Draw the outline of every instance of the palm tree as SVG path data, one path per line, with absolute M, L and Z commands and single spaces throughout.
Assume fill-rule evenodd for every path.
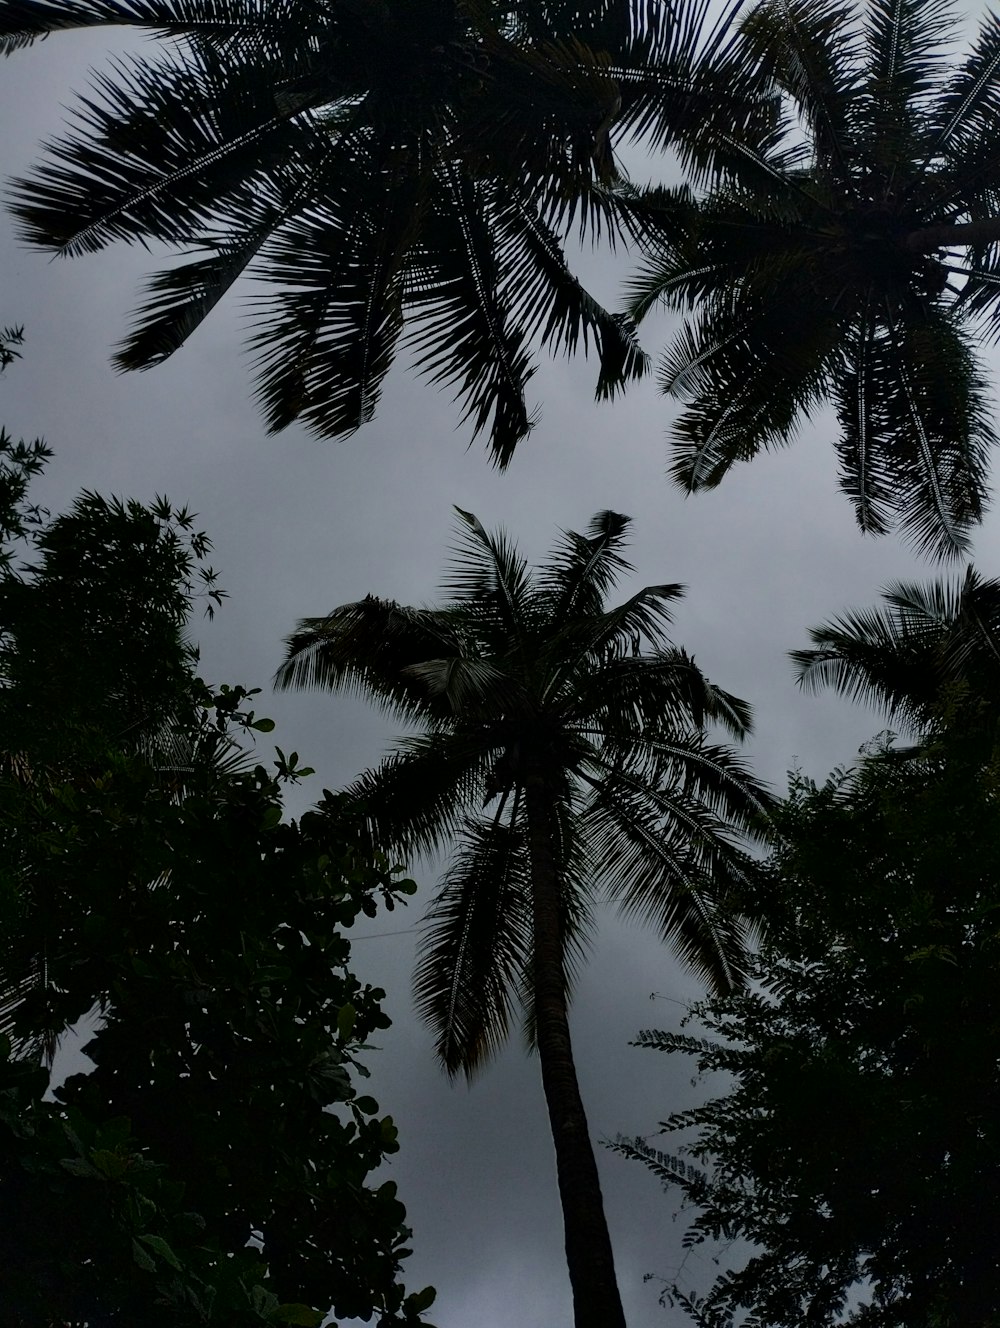
M 148 369 L 176 351 L 241 276 L 256 279 L 251 322 L 260 402 L 272 431 L 299 419 L 323 437 L 348 435 L 373 416 L 385 375 L 401 343 L 430 380 L 452 387 L 476 430 L 487 430 L 493 460 L 502 467 L 533 424 L 524 389 L 535 370 L 532 342 L 570 352 L 593 341 L 600 363 L 598 396 L 608 396 L 647 367 L 629 318 L 605 310 L 573 276 L 563 250 L 568 235 L 623 240 L 643 233 L 643 216 L 607 188 L 620 174 L 611 135 L 649 131 L 657 140 L 705 119 L 720 103 L 713 80 L 727 83 L 729 12 L 713 27 L 707 21 L 710 0 L 654 7 L 637 0 L 425 0 L 0 0 L 0 51 L 10 52 L 61 29 L 120 24 L 149 31 L 160 40 L 152 53 L 120 60 L 78 105 L 76 130 L 53 146 L 33 177 L 16 184 L 14 209 L 26 239 L 62 255 L 76 255 L 120 241 L 181 250 L 188 258 L 152 277 L 137 323 L 115 360 L 120 369 Z
M 631 311 L 639 319 L 656 303 L 694 311 L 663 359 L 661 385 L 686 403 L 672 430 L 674 480 L 689 491 L 716 486 L 735 463 L 790 440 L 798 422 L 827 400 L 836 408 L 841 482 L 864 532 L 882 534 L 895 524 L 920 548 L 942 558 L 962 552 L 984 509 L 986 453 L 995 440 L 974 345 L 976 330 L 1000 326 L 1000 18 L 988 13 L 968 54 L 959 61 L 948 52 L 955 27 L 952 4 L 942 0 L 761 0 L 741 23 L 743 59 L 780 95 L 779 113 L 769 125 L 756 120 L 703 147 L 716 152 L 702 197 L 685 188 L 648 194 L 646 203 L 663 211 L 663 234 L 633 284 Z
M 629 519 L 611 511 L 596 515 L 586 536 L 565 531 L 545 565 L 532 574 L 504 534 L 488 534 L 473 515 L 459 511 L 461 535 L 441 609 L 412 608 L 370 597 L 299 624 L 277 676 L 277 686 L 359 690 L 422 732 L 407 738 L 380 767 L 361 776 L 348 790 L 376 846 L 411 858 L 455 841 L 459 845 L 428 915 L 430 926 L 415 977 L 416 1003 L 436 1034 L 436 1051 L 448 1073 L 472 1076 L 504 1042 L 515 1006 L 520 1007 L 529 1044 L 537 1048 L 554 1143 L 577 1328 L 619 1328 L 623 1320 L 597 1172 L 572 1054 L 568 1017 L 570 980 L 586 941 L 598 892 L 658 930 L 679 957 L 720 991 L 739 984 L 747 923 L 727 908 L 728 891 L 744 879 L 748 864 L 741 842 L 765 804 L 765 796 L 731 749 L 707 742 L 703 726 L 715 722 L 741 738 L 751 725 L 747 705 L 708 682 L 689 656 L 666 639 L 671 603 L 683 593 L 681 585 L 648 585 L 613 609 L 603 598 L 628 566 L 622 555 Z
M 985 580 L 970 566 L 961 579 L 939 580 L 926 585 L 897 583 L 885 588 L 883 609 L 850 613 L 810 632 L 814 648 L 792 652 L 800 686 L 815 692 L 827 686 L 854 701 L 877 706 L 890 721 L 900 721 L 908 731 L 926 740 L 950 722 L 969 704 L 975 708 L 974 724 L 991 744 L 1000 712 L 1000 580 Z

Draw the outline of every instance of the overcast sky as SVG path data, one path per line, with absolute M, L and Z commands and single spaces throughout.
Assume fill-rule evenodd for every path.
M 142 253 L 119 250 L 65 263 L 18 247 L 3 217 L 0 322 L 26 325 L 25 357 L 0 382 L 0 420 L 16 435 L 43 435 L 57 455 L 34 495 L 58 511 L 83 487 L 149 500 L 158 492 L 198 510 L 229 598 L 213 624 L 197 623 L 206 678 L 264 687 L 258 711 L 277 720 L 276 740 L 318 770 L 307 800 L 379 760 L 392 733 L 363 703 L 319 694 L 270 695 L 269 681 L 294 622 L 370 592 L 412 603 L 433 603 L 447 553 L 455 503 L 513 534 L 531 559 L 543 555 L 559 527 L 583 528 L 594 511 L 611 507 L 634 517 L 634 585 L 679 580 L 688 586 L 674 632 L 713 680 L 753 702 L 757 732 L 750 749 L 760 776 L 783 788 L 790 765 L 821 778 L 882 726 L 876 715 L 796 692 L 785 652 L 807 644 L 806 629 L 847 608 L 871 604 L 888 579 L 934 574 L 895 539 L 862 540 L 836 487 L 829 428 L 821 419 L 789 449 L 734 472 L 716 493 L 686 499 L 667 482 L 664 431 L 672 407 L 646 383 L 612 406 L 592 403 L 593 364 L 549 362 L 532 383 L 542 419 L 504 476 L 491 469 L 481 443 L 471 444 L 449 399 L 398 367 L 375 422 L 346 443 L 319 442 L 298 429 L 267 438 L 252 405 L 239 298 L 218 309 L 183 351 L 154 372 L 120 378 L 109 369 L 109 350 L 124 332 L 146 264 Z M 432 871 L 420 871 L 420 892 L 408 911 L 384 916 L 369 930 L 396 933 L 357 941 L 354 966 L 361 976 L 387 988 L 392 1027 L 371 1059 L 376 1095 L 400 1125 L 402 1148 L 391 1167 L 415 1231 L 407 1285 L 435 1284 L 440 1295 L 432 1317 L 441 1328 L 546 1328 L 572 1320 L 552 1157 L 536 1064 L 516 1044 L 470 1088 L 448 1083 L 432 1061 L 429 1037 L 412 1016 L 409 985 L 420 914 L 435 885 Z M 573 1028 L 584 1097 L 595 1136 L 652 1134 L 665 1114 L 693 1101 L 692 1067 L 626 1045 L 642 1027 L 675 1027 L 698 990 L 654 939 L 607 916 L 574 1002 Z M 673 1276 L 681 1266 L 684 1219 L 646 1170 L 603 1152 L 599 1159 L 627 1319 L 634 1328 L 685 1322 L 683 1315 L 657 1307 L 657 1289 L 643 1274 Z M 71 94 L 105 58 L 105 38 L 69 33 L 0 63 L 0 175 L 24 172 L 37 155 L 36 142 L 58 130 Z M 1000 525 L 991 514 L 977 541 L 976 563 L 986 575 L 998 574 Z M 703 1255 L 692 1253 L 680 1273 L 684 1285 L 704 1288 L 714 1271 Z M 588 259 L 596 286 L 612 302 L 620 272 Z M 646 348 L 663 346 L 666 321 L 645 328 Z

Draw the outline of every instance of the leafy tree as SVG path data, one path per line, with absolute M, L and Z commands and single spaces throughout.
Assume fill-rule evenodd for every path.
M 4 717 L 0 794 L 0 1316 L 12 1328 L 133 1322 L 187 1328 L 206 1324 L 319 1326 L 327 1313 L 377 1320 L 385 1328 L 418 1324 L 434 1293 L 406 1294 L 398 1276 L 408 1234 L 392 1181 L 371 1186 L 369 1176 L 397 1146 L 395 1126 L 357 1086 L 358 1057 L 373 1032 L 387 1026 L 381 992 L 350 973 L 347 929 L 356 918 L 413 891 L 412 883 L 395 881 L 376 857 L 351 850 L 332 801 L 294 823 L 283 818 L 282 784 L 308 773 L 279 751 L 276 774 L 249 763 L 237 746 L 248 730 L 271 731 L 271 721 L 255 720 L 242 687 L 212 693 L 193 677 L 194 653 L 182 634 L 197 581 L 198 556 L 156 510 L 84 496 L 68 516 L 45 520 L 33 537 L 42 561 L 19 577 L 8 564 L 3 585 L 3 666 L 0 688 Z M 85 1047 L 96 1068 L 73 1076 L 47 1101 L 44 1059 L 60 1032 L 90 1014 L 99 1025 Z M 16 512 L 4 515 L 4 529 L 25 528 Z M 41 696 L 58 708 L 57 723 L 37 703 Z M 49 655 L 40 649 L 42 623 L 48 632 Z M 113 606 L 112 581 L 124 604 Z
M 546 563 L 533 575 L 504 534 L 489 535 L 473 515 L 459 511 L 461 537 L 440 609 L 417 609 L 370 597 L 298 625 L 277 685 L 359 690 L 419 730 L 378 768 L 359 777 L 346 794 L 366 815 L 372 841 L 405 858 L 458 843 L 435 903 L 416 976 L 417 1004 L 437 1035 L 437 1053 L 447 1071 L 472 1076 L 504 1042 L 515 1006 L 523 1009 L 527 1039 L 538 1051 L 554 1143 L 577 1328 L 612 1328 L 623 1321 L 597 1172 L 573 1060 L 568 1019 L 570 980 L 585 947 L 599 893 L 655 927 L 683 961 L 722 991 L 740 985 L 747 924 L 729 905 L 729 893 L 743 880 L 748 861 L 740 842 L 766 799 L 733 751 L 707 741 L 703 727 L 717 722 L 739 737 L 749 731 L 749 707 L 707 681 L 689 656 L 666 639 L 671 603 L 683 593 L 679 585 L 648 585 L 614 608 L 604 598 L 628 566 L 622 555 L 629 518 L 608 511 L 596 515 L 586 536 L 565 532 Z
M 661 373 L 664 388 L 685 400 L 685 408 L 672 427 L 674 479 L 688 491 L 717 486 L 735 463 L 790 440 L 799 421 L 828 399 L 837 411 L 841 481 L 863 531 L 880 535 L 896 523 L 917 546 L 941 558 L 963 552 L 986 503 L 986 457 L 995 439 L 974 342 L 977 329 L 995 330 L 1000 289 L 1000 160 L 996 129 L 1000 98 L 1000 18 L 987 13 L 967 56 L 953 56 L 954 6 L 945 0 L 761 0 L 741 22 L 742 58 L 780 94 L 780 113 L 774 120 L 747 119 L 718 141 L 707 190 L 699 197 L 685 187 L 649 198 L 664 210 L 663 237 L 634 283 L 631 310 L 639 318 L 657 303 L 695 311 L 666 354 Z M 705 152 L 711 152 L 714 130 L 708 125 Z
M 120 368 L 149 368 L 174 352 L 244 272 L 257 278 L 253 322 L 259 398 L 272 430 L 298 419 L 323 436 L 347 435 L 371 417 L 402 335 L 414 362 L 431 380 L 452 387 L 477 430 L 487 430 L 492 457 L 502 467 L 533 423 L 524 388 L 535 370 L 532 342 L 570 351 L 593 340 L 600 362 L 598 394 L 606 397 L 646 368 L 629 319 L 604 310 L 571 273 L 562 246 L 570 234 L 622 240 L 643 232 L 643 216 L 607 188 L 620 175 L 611 135 L 649 134 L 658 143 L 715 115 L 731 122 L 752 110 L 735 102 L 726 38 L 730 14 L 710 30 L 707 0 L 681 8 L 624 0 L 331 0 L 1 0 L 0 48 L 8 52 L 62 29 L 119 24 L 147 30 L 160 39 L 157 52 L 119 61 L 80 104 L 76 128 L 17 191 L 16 211 L 27 239 L 65 255 L 95 250 L 116 241 L 166 244 L 187 253 L 187 260 L 154 276 L 134 330 L 118 352 Z
M 204 561 L 212 545 L 194 526 L 192 514 L 159 498 L 152 507 L 84 492 L 67 512 L 47 521 L 36 512 L 26 551 L 32 562 L 17 572 L 9 562 L 0 581 L 0 717 L 9 751 L 30 750 L 32 761 L 61 764 L 84 758 L 88 746 L 103 757 L 108 741 L 135 745 L 159 729 L 187 689 L 197 652 L 185 638 L 184 630 L 194 598 L 203 596 L 209 609 L 222 598 L 212 569 Z M 7 449 L 11 465 L 20 465 L 18 456 Z
M 870 752 L 855 771 L 835 774 L 821 788 L 798 776 L 775 820 L 780 843 L 747 904 L 760 911 L 765 930 L 747 991 L 706 1002 L 695 1014 L 710 1037 L 647 1031 L 637 1045 L 695 1056 L 702 1072 L 725 1071 L 730 1085 L 707 1105 L 667 1118 L 663 1131 L 695 1132 L 678 1157 L 637 1139 L 618 1145 L 688 1197 L 695 1213 L 689 1241 L 749 1241 L 755 1248 L 743 1265 L 722 1274 L 706 1296 L 668 1292 L 704 1328 L 850 1324 L 872 1328 L 992 1328 L 1000 1321 L 1000 1280 L 994 1242 L 1000 1219 L 1000 1024 L 996 983 L 1000 944 L 1000 767 L 996 748 L 985 758 L 973 715 L 945 729 L 913 760 L 883 748 Z

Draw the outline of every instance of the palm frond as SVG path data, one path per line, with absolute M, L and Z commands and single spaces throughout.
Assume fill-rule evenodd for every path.
M 827 685 L 852 699 L 877 707 L 891 720 L 902 719 L 910 729 L 925 734 L 954 700 L 956 688 L 967 689 L 974 704 L 992 706 L 1000 681 L 1000 582 L 982 579 L 971 565 L 963 577 L 924 583 L 894 583 L 884 588 L 882 608 L 851 613 L 810 632 L 814 649 L 793 652 L 801 686 L 813 692 Z
M 748 763 L 730 746 L 709 741 L 701 731 L 665 725 L 659 732 L 615 735 L 607 738 L 592 771 L 612 771 L 614 780 L 620 778 L 629 786 L 645 787 L 652 797 L 658 797 L 665 790 L 677 789 L 684 797 L 693 799 L 728 826 L 733 833 L 748 840 L 767 841 L 771 833 L 770 816 L 774 807 L 774 796 L 754 775 Z
M 572 694 L 566 713 L 576 722 L 591 725 L 607 734 L 609 740 L 628 739 L 643 733 L 662 733 L 669 725 L 685 731 L 717 722 L 738 738 L 746 737 L 752 729 L 752 712 L 749 704 L 712 684 L 685 650 L 677 647 L 668 647 L 651 654 L 613 656 L 581 668 L 573 679 Z
M 958 678 L 974 677 L 977 683 L 975 700 L 991 699 L 997 692 L 997 682 L 1000 677 L 1000 583 L 995 579 L 983 580 L 971 565 L 967 570 L 960 594 L 954 624 L 946 651 L 946 667 L 951 676 Z
M 148 284 L 149 301 L 137 311 L 135 328 L 114 357 L 116 367 L 123 370 L 146 369 L 165 360 L 185 343 L 188 338 L 258 256 L 262 247 L 310 196 L 330 166 L 331 151 L 325 144 L 307 170 L 301 173 L 288 172 L 285 179 L 277 170 L 270 181 L 260 181 L 252 196 L 243 199 L 243 220 L 212 242 L 206 237 L 202 247 L 209 249 L 209 256 L 186 263 L 154 276 Z
M 28 1059 L 43 1059 L 51 1064 L 59 1037 L 65 1030 L 64 1021 L 56 1020 L 39 1032 L 39 1026 L 48 1022 L 43 1012 L 48 981 L 47 965 L 43 956 L 35 953 L 23 954 L 11 953 L 11 939 L 9 933 L 3 950 L 0 954 L 0 1035 L 10 1040 L 14 1057 Z M 21 1035 L 22 1011 L 28 1003 L 35 1007 L 33 1020 L 34 1031 L 26 1035 Z M 4 925 L 11 931 L 11 921 L 8 917 Z
M 433 733 L 402 739 L 397 750 L 372 769 L 364 773 L 343 790 L 343 800 L 361 830 L 369 849 L 379 853 L 395 855 L 408 864 L 421 854 L 440 855 L 462 831 L 470 811 L 480 807 L 492 752 L 490 742 L 477 735 Z
M 435 1034 L 435 1050 L 445 1069 L 453 1076 L 463 1072 L 470 1080 L 497 1052 L 507 1039 L 510 1017 L 529 961 L 531 929 L 530 886 L 523 827 L 515 813 L 507 821 L 498 818 L 465 823 L 461 846 L 425 918 L 426 930 L 414 977 L 414 994 L 418 1011 Z
M 633 569 L 620 552 L 627 543 L 627 532 L 632 518 L 610 511 L 595 513 L 585 536 L 570 530 L 564 530 L 538 574 L 538 583 L 548 599 L 551 621 L 560 624 L 574 617 L 584 617 L 600 611 L 605 594 L 613 587 L 622 574 Z
M 995 123 L 1000 109 L 1000 15 L 988 11 L 983 17 L 969 52 L 945 80 L 928 119 L 932 131 L 926 152 L 925 165 L 938 155 L 957 148 L 959 152 L 981 141 L 988 126 Z
M 736 462 L 751 460 L 760 450 L 790 444 L 800 419 L 818 404 L 827 383 L 828 364 L 837 344 L 837 327 L 831 318 L 811 318 L 801 302 L 798 310 L 776 305 L 769 309 L 733 308 L 729 324 L 706 312 L 679 336 L 664 362 L 662 386 L 674 390 L 681 383 L 689 405 L 676 419 L 669 433 L 672 455 L 670 473 L 675 482 L 689 492 L 716 487 Z
M 428 695 L 445 699 L 453 713 L 470 718 L 474 715 L 483 719 L 500 715 L 510 706 L 514 690 L 508 675 L 490 660 L 457 656 L 425 660 L 405 667 L 402 672 L 423 687 Z
M 490 66 L 479 95 L 465 107 L 456 131 L 460 154 L 474 167 L 502 165 L 508 177 L 526 182 L 543 218 L 578 216 L 583 234 L 588 228 L 589 185 L 596 182 L 607 183 L 618 176 L 610 132 L 620 110 L 621 92 L 608 54 L 594 50 L 576 34 L 561 36 L 551 32 L 546 38 L 529 43 L 486 38 L 482 50 Z
M 842 370 L 834 375 L 831 392 L 841 429 L 841 436 L 836 445 L 840 466 L 840 486 L 853 503 L 859 527 L 865 533 L 884 534 L 891 528 L 896 502 L 894 478 L 886 457 L 892 453 L 884 403 L 890 387 L 886 350 L 879 336 L 879 325 L 867 307 L 864 314 L 846 335 L 842 351 L 844 364 Z
M 99 26 L 129 26 L 145 28 L 169 37 L 186 36 L 219 42 L 230 40 L 235 36 L 258 36 L 262 31 L 278 32 L 295 14 L 294 0 L 270 0 L 265 8 L 254 0 L 3 0 L 0 4 L 0 54 L 8 54 L 50 34 L 71 29 Z
M 985 384 L 978 364 L 954 319 L 943 312 L 927 310 L 923 317 L 899 322 L 893 314 L 888 314 L 887 356 L 891 378 L 882 402 L 889 433 L 897 441 L 890 464 L 896 489 L 895 503 L 901 528 L 919 550 L 942 560 L 967 552 L 971 528 L 981 520 L 988 495 L 986 478 L 988 453 L 997 440 L 988 415 Z
M 923 145 L 927 142 L 931 104 L 938 99 L 942 55 L 955 27 L 954 7 L 949 0 L 871 0 L 865 7 L 865 53 L 867 74 L 863 126 L 872 143 L 878 143 L 895 175 L 902 173 L 901 185 L 907 182 L 914 160 L 919 160 L 922 151 L 933 153 L 936 147 Z
M 903 721 L 911 730 L 926 725 L 943 682 L 942 649 L 948 633 L 948 623 L 936 615 L 954 594 L 940 582 L 929 599 L 914 586 L 895 586 L 887 593 L 888 608 L 852 612 L 810 631 L 812 649 L 789 652 L 796 669 L 798 686 L 812 693 L 828 687 L 854 702 L 876 707 L 891 721 Z
M 538 336 L 543 346 L 572 355 L 581 344 L 586 352 L 592 340 L 600 365 L 597 388 L 598 398 L 610 398 L 628 382 L 643 377 L 648 370 L 649 360 L 639 346 L 631 318 L 606 311 L 570 271 L 561 246 L 552 230 L 524 200 L 514 193 L 506 203 L 499 201 L 494 220 L 505 296 L 530 336 Z
M 463 177 L 452 162 L 440 161 L 436 174 L 438 194 L 424 221 L 419 252 L 409 269 L 407 299 L 410 327 L 407 340 L 413 351 L 415 366 L 435 383 L 454 386 L 476 434 L 488 430 L 491 457 L 501 470 L 509 464 L 515 448 L 533 426 L 525 402 L 525 386 L 536 370 L 525 346 L 525 332 L 516 326 L 509 297 L 501 290 L 496 243 L 490 224 L 489 187 Z
M 28 241 L 67 255 L 92 252 L 116 240 L 192 245 L 202 230 L 216 236 L 230 221 L 238 232 L 256 209 L 254 199 L 260 190 L 286 194 L 290 175 L 327 146 L 306 114 L 295 117 L 279 109 L 274 87 L 257 67 L 242 68 L 207 48 L 189 54 L 182 65 L 170 59 L 123 58 L 114 63 L 111 75 L 94 75 L 94 95 L 80 100 L 73 134 L 49 145 L 49 159 L 28 179 L 14 182 L 13 210 Z
M 741 26 L 741 34 L 764 69 L 782 91 L 788 94 L 807 123 L 818 161 L 838 178 L 847 178 L 852 132 L 852 115 L 858 87 L 858 50 L 852 22 L 852 5 L 845 0 L 765 0 L 751 11 Z
M 702 1 L 682 6 L 634 4 L 632 33 L 613 57 L 613 67 L 620 81 L 622 102 L 618 122 L 622 132 L 652 150 L 674 149 L 687 169 L 697 174 L 713 161 L 712 149 L 722 137 L 747 134 L 771 113 L 763 86 L 737 37 L 737 23 L 745 4 L 740 0 L 727 4 L 713 16 L 713 6 Z
M 339 607 L 323 618 L 303 619 L 286 642 L 286 659 L 276 672 L 274 683 L 279 690 L 313 687 L 358 693 L 374 698 L 390 712 L 406 719 L 422 717 L 434 722 L 447 719 L 451 713 L 450 701 L 409 670 L 428 661 L 462 657 L 464 646 L 459 624 L 447 611 L 422 610 L 371 597 Z
M 255 299 L 253 346 L 257 349 L 258 395 L 272 432 L 300 419 L 322 437 L 344 436 L 371 420 L 403 326 L 404 273 L 407 254 L 418 232 L 424 203 L 416 180 L 392 180 L 344 143 L 328 153 L 328 177 L 335 183 L 267 241 L 258 275 L 276 292 Z
M 678 583 L 657 586 L 646 586 L 621 604 L 605 612 L 572 619 L 556 634 L 552 649 L 553 666 L 547 692 L 554 695 L 566 679 L 579 673 L 585 680 L 593 661 L 616 659 L 626 655 L 639 655 L 644 648 L 657 652 L 672 649 L 665 631 L 672 621 L 671 602 L 683 597 L 686 588 Z
M 531 620 L 533 592 L 526 562 L 503 530 L 488 533 L 475 515 L 456 507 L 458 538 L 453 547 L 449 570 L 441 589 L 475 616 L 480 637 L 500 655 L 519 642 Z
M 653 791 L 611 769 L 597 786 L 587 808 L 596 870 L 607 896 L 618 902 L 623 912 L 653 926 L 685 965 L 720 991 L 729 991 L 740 985 L 749 934 L 748 924 L 733 907 L 732 899 L 744 884 L 751 860 L 732 841 L 732 831 L 706 807 L 677 788 Z

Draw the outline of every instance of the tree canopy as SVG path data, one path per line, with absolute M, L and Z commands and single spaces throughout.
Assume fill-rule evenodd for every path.
M 197 680 L 185 626 L 202 578 L 207 542 L 163 500 L 151 508 L 84 495 L 64 517 L 31 512 L 24 491 L 38 455 L 8 441 L 3 453 L 6 505 L 0 523 L 36 561 L 22 568 L 7 560 L 0 588 L 0 1012 L 0 1300 L 3 1322 L 17 1328 L 135 1321 L 178 1328 L 210 1324 L 319 1326 L 328 1313 L 415 1328 L 433 1292 L 407 1294 L 399 1277 L 409 1231 L 392 1180 L 369 1177 L 397 1148 L 395 1125 L 358 1086 L 368 1039 L 387 1024 L 382 991 L 351 974 L 348 930 L 359 913 L 392 906 L 416 887 L 393 877 L 377 854 L 358 855 L 333 803 L 291 822 L 282 810 L 283 785 L 311 772 L 280 752 L 272 770 L 254 762 L 246 738 L 274 727 L 255 717 L 244 688 L 209 689 Z M 90 1031 L 81 1044 L 94 1067 L 73 1075 L 47 1097 L 49 1061 L 62 1033 L 83 1021 Z
M 952 727 L 916 759 L 876 745 L 852 773 L 837 772 L 821 787 L 799 777 L 775 820 L 780 843 L 752 898 L 766 929 L 747 991 L 699 1006 L 693 1019 L 704 1033 L 644 1032 L 638 1046 L 692 1055 L 702 1072 L 724 1071 L 723 1090 L 702 1106 L 667 1118 L 662 1132 L 680 1137 L 681 1148 L 669 1153 L 645 1140 L 621 1141 L 619 1150 L 648 1164 L 671 1191 L 684 1193 L 693 1212 L 689 1243 L 749 1241 L 751 1253 L 703 1294 L 673 1287 L 668 1293 L 703 1328 L 853 1324 L 873 1328 L 982 1328 L 995 1324 L 1000 1295 L 994 1236 L 1000 1220 L 1000 1147 L 995 1126 L 1000 1099 L 996 972 L 1000 897 L 1000 769 L 996 752 L 985 762 L 974 731 Z
M 668 1117 L 661 1131 L 682 1136 L 679 1152 L 668 1153 L 639 1138 L 616 1145 L 684 1193 L 696 1211 L 688 1241 L 748 1241 L 750 1254 L 702 1295 L 673 1285 L 666 1293 L 703 1328 L 789 1328 L 804 1323 L 881 1328 L 994 1328 L 1000 1306 L 1000 1280 L 993 1248 L 1000 1149 L 995 1123 L 1000 1094 L 996 976 L 1000 945 L 1000 752 L 996 708 L 996 585 L 969 569 L 963 580 L 889 587 L 882 610 L 851 613 L 812 632 L 813 649 L 793 652 L 802 682 L 875 703 L 909 728 L 918 745 L 902 748 L 886 733 L 851 771 L 837 771 L 820 787 L 798 774 L 772 820 L 776 848 L 757 875 L 749 878 L 745 904 L 762 926 L 747 990 L 703 1003 L 692 1016 L 711 1036 L 643 1032 L 638 1045 L 692 1055 L 703 1073 L 724 1071 L 729 1088 L 702 1106 Z

